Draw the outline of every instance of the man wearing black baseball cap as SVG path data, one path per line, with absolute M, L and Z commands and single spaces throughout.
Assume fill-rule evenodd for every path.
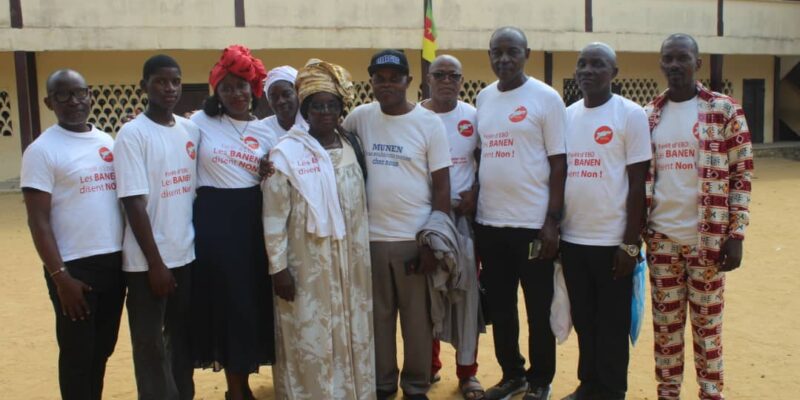
M 432 330 L 427 291 L 426 274 L 435 270 L 436 260 L 430 247 L 418 247 L 415 236 L 434 210 L 450 213 L 449 168 L 451 164 L 449 146 L 444 125 L 434 113 L 407 100 L 406 93 L 412 80 L 405 55 L 398 50 L 382 50 L 372 57 L 368 70 L 376 102 L 360 106 L 353 110 L 344 121 L 344 128 L 359 135 L 364 145 L 369 178 L 367 182 L 373 291 L 373 309 L 376 352 L 376 384 L 378 399 L 386 399 L 397 391 L 398 374 L 396 351 L 396 324 L 399 311 L 404 347 L 404 363 L 400 377 L 400 385 L 407 399 L 427 399 L 426 393 L 430 387 Z
M 371 77 L 379 68 L 387 68 L 394 69 L 408 75 L 409 73 L 409 68 L 407 59 L 405 55 L 402 51 L 391 49 L 386 49 L 374 54 L 370 62 L 370 66 L 368 67 L 368 71 Z M 409 75 L 409 84 L 412 78 Z

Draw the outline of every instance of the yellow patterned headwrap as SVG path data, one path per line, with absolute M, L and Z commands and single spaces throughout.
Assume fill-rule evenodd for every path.
M 324 92 L 333 94 L 342 98 L 345 107 L 352 101 L 353 95 L 353 85 L 350 73 L 344 68 L 338 65 L 326 62 L 312 57 L 298 73 L 296 78 L 295 85 L 298 94 L 300 105 L 308 97 L 316 93 Z

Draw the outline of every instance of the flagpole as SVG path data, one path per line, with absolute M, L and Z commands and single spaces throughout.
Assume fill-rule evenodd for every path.
M 424 49 L 421 49 L 420 52 L 421 68 L 420 85 L 421 93 L 421 97 L 420 101 L 430 98 L 430 88 L 427 81 L 427 78 L 430 65 L 430 62 L 423 57 L 423 53 Z M 425 29 L 425 22 L 424 22 L 427 17 L 427 13 L 428 3 L 433 0 L 423 0 L 423 29 Z

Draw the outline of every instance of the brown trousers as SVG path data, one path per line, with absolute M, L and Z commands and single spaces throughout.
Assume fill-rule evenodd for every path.
M 404 241 L 400 242 L 370 242 L 373 288 L 373 305 L 376 371 L 376 386 L 379 391 L 396 391 L 398 376 L 396 337 L 397 317 L 399 311 L 404 354 L 404 360 L 400 377 L 400 386 L 406 395 L 423 394 L 429 390 L 430 384 L 432 340 L 432 326 L 426 276 L 409 270 L 406 265 L 410 263 L 417 264 L 418 251 L 416 241 Z

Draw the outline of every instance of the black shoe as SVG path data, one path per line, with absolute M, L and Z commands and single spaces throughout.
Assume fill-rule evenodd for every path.
M 595 400 L 595 398 L 590 390 L 582 383 L 574 392 L 567 396 L 561 399 L 564 400 Z
M 529 387 L 527 392 L 525 394 L 522 399 L 525 400 L 549 400 L 551 396 L 551 385 L 539 387 Z
M 520 376 L 501 380 L 498 384 L 488 389 L 485 393 L 485 400 L 505 400 L 510 399 L 513 395 L 524 392 L 529 386 L 525 377 Z
M 396 389 L 392 391 L 382 390 L 378 389 L 376 393 L 377 400 L 387 400 L 391 398 L 395 395 L 397 391 Z
M 427 400 L 429 399 L 426 394 L 404 394 L 404 396 L 403 396 L 405 400 Z

